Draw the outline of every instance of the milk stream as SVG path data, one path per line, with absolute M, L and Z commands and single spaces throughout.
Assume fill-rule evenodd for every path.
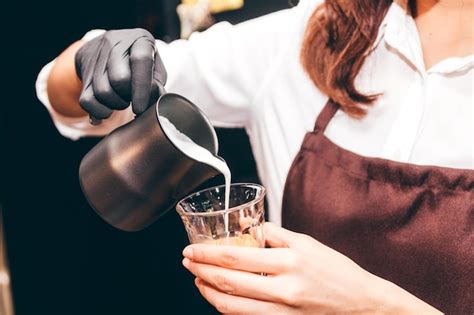
M 179 131 L 166 117 L 160 116 L 161 127 L 173 143 L 176 146 L 185 154 L 195 160 L 208 165 L 214 168 L 224 175 L 225 181 L 225 210 L 229 208 L 231 173 L 229 168 L 226 162 L 214 156 L 211 152 L 195 143 L 194 141 L 184 134 Z M 224 220 L 225 231 L 228 236 L 229 233 L 228 213 L 225 213 Z

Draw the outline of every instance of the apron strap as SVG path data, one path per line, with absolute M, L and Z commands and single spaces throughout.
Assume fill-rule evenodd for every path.
M 316 133 L 320 132 L 324 132 L 326 128 L 330 121 L 338 110 L 340 106 L 331 99 L 328 99 L 327 103 L 326 104 L 323 109 L 318 116 L 315 124 L 314 131 Z

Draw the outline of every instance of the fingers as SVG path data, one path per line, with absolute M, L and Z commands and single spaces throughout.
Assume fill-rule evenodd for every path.
M 283 314 L 287 312 L 283 306 L 268 302 L 227 294 L 217 290 L 201 279 L 196 279 L 195 283 L 202 296 L 221 313 L 226 314 Z
M 94 95 L 93 87 L 90 83 L 89 85 L 85 86 L 79 100 L 79 102 L 82 108 L 96 119 L 104 119 L 108 118 L 112 114 L 112 110 L 98 101 Z
M 104 73 L 101 77 L 97 76 L 94 78 L 93 85 L 94 93 L 98 101 L 106 105 L 110 108 L 118 110 L 122 110 L 128 107 L 130 103 L 121 98 L 114 90 L 110 84 L 109 79 L 108 81 L 107 73 Z
M 110 84 L 114 91 L 123 99 L 127 101 L 131 99 L 131 78 L 130 59 L 128 54 L 118 49 L 112 49 L 106 65 L 107 73 Z
M 88 78 L 84 82 L 90 85 L 81 96 L 81 106 L 92 114 L 96 114 L 102 117 L 110 116 L 111 111 L 104 108 L 104 106 L 112 109 L 125 109 L 132 102 L 134 114 L 141 114 L 152 104 L 156 102 L 163 90 L 163 86 L 166 81 L 166 72 L 159 56 L 155 50 L 155 40 L 149 32 L 141 29 L 110 31 L 96 41 L 97 47 L 92 47 L 83 54 L 88 58 L 76 58 L 80 61 L 84 61 L 80 73 Z
M 258 273 L 277 274 L 286 270 L 286 266 L 282 262 L 284 261 L 283 257 L 287 256 L 288 249 L 277 248 L 273 249 L 268 249 L 249 247 L 245 247 L 203 244 L 194 244 L 187 247 L 183 252 L 184 256 L 195 262 L 205 264 L 209 264 L 231 269 Z
M 276 281 L 274 277 L 267 277 L 253 273 L 231 270 L 215 266 L 197 263 L 193 262 L 186 258 L 184 258 L 183 263 L 184 266 L 197 277 L 202 279 L 221 291 L 229 294 L 263 300 L 272 301 L 278 301 L 282 302 L 278 295 L 279 290 L 269 290 L 269 288 L 276 288 Z
M 133 112 L 136 114 L 141 114 L 147 109 L 150 102 L 150 95 L 152 84 L 154 61 L 155 50 L 153 41 L 146 37 L 142 37 L 137 39 L 131 47 L 130 54 L 131 82 L 131 91 Z
M 155 57 L 154 66 L 153 77 L 154 81 L 158 82 L 160 84 L 157 84 L 163 88 L 167 81 L 167 73 L 163 63 L 160 56 L 157 51 L 156 53 L 155 51 Z
M 107 72 L 106 65 L 107 67 L 107 60 L 106 56 L 99 56 L 98 61 L 94 70 L 93 81 L 93 88 L 94 94 L 97 100 L 101 103 L 105 105 L 110 108 L 119 110 L 124 109 L 128 107 L 129 103 L 122 99 L 114 90 L 109 82 L 109 78 Z M 109 54 L 110 50 L 104 47 L 101 51 L 101 55 L 105 54 Z
M 272 223 L 266 222 L 264 226 L 264 233 L 266 244 L 272 247 L 280 248 L 289 247 L 291 248 L 297 246 L 301 241 L 304 236 L 303 234 L 293 232 L 278 226 Z
M 167 74 L 163 64 L 161 58 L 157 52 L 155 52 L 155 59 L 153 73 L 153 78 L 151 91 L 150 95 L 149 106 L 155 104 L 161 95 L 165 94 L 164 86 L 167 80 Z
M 160 90 L 160 88 L 158 84 L 155 80 L 153 80 L 150 95 L 150 99 L 148 105 L 149 106 L 151 106 L 155 104 L 158 100 L 161 95 Z

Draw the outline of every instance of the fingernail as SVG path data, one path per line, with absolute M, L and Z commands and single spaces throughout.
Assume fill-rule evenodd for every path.
M 188 258 L 184 258 L 182 261 L 183 266 L 188 269 L 189 269 L 190 261 Z
M 192 260 L 193 258 L 193 252 L 192 250 L 189 246 L 187 247 L 183 250 L 183 256 L 184 256 Z

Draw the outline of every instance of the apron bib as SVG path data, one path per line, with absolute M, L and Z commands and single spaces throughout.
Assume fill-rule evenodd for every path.
M 338 105 L 330 99 L 317 119 L 314 131 L 306 134 L 302 146 L 291 167 L 286 181 L 283 199 L 283 226 L 294 231 L 307 234 L 347 256 L 368 271 L 394 283 L 442 311 L 451 314 L 474 314 L 474 171 L 432 166 L 422 166 L 376 158 L 363 157 L 337 146 L 324 135 L 325 128 L 338 109 Z

